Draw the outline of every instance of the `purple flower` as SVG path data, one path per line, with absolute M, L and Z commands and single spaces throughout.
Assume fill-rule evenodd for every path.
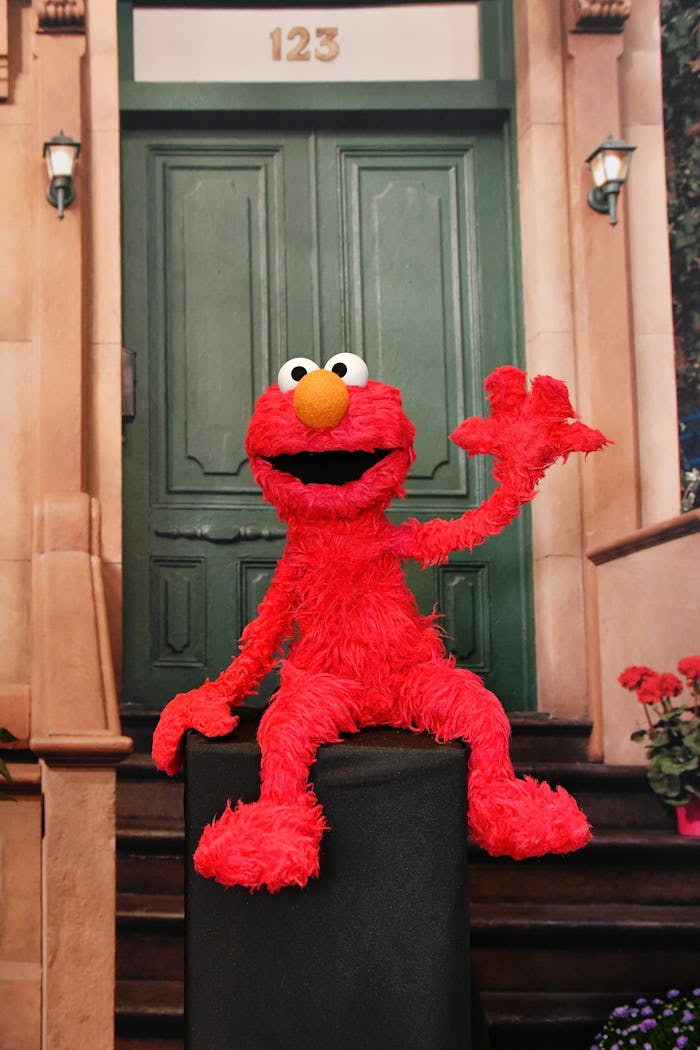
M 643 1032 L 647 1032 L 651 1030 L 657 1026 L 656 1020 L 652 1018 L 646 1018 L 641 1024 L 639 1029 Z
M 677 989 L 671 989 L 667 994 L 667 999 L 672 999 L 677 998 L 680 994 L 679 990 Z
M 643 1016 L 647 1017 L 653 1015 L 653 1010 L 651 1006 L 647 1006 L 643 1008 L 641 1012 Z
M 683 1014 L 681 1019 L 683 1023 L 688 1023 L 694 1019 L 694 1014 L 690 1010 L 686 1008 Z
M 628 1018 L 630 1013 L 629 1006 L 623 1005 L 615 1008 L 612 1013 L 612 1016 L 617 1017 Z
M 677 1048 L 682 1048 L 687 1046 L 688 1040 L 685 1035 L 681 1035 L 678 1039 L 676 1044 Z

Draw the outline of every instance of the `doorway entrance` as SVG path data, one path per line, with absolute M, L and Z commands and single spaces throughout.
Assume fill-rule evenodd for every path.
M 483 379 L 495 366 L 518 362 L 518 310 L 507 121 L 415 113 L 391 118 L 376 114 L 291 115 L 271 122 L 241 117 L 233 127 L 153 127 L 125 131 L 123 139 L 124 344 L 137 355 L 136 417 L 125 428 L 124 702 L 151 710 L 227 667 L 242 628 L 254 615 L 283 546 L 284 530 L 258 493 L 244 456 L 243 441 L 254 402 L 288 357 L 308 356 L 321 364 L 340 350 L 364 356 L 372 378 L 401 387 L 405 411 L 417 427 L 417 459 L 409 479 L 407 500 L 391 509 L 395 518 L 454 516 L 479 503 L 489 488 L 490 463 L 466 459 L 447 436 L 465 416 L 484 413 Z M 529 534 L 526 515 L 475 552 L 455 555 L 447 565 L 407 572 L 422 611 L 440 606 L 449 647 L 460 664 L 477 672 L 512 711 L 535 706 Z

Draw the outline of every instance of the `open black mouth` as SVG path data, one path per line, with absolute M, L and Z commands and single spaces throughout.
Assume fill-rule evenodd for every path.
M 266 458 L 276 470 L 289 474 L 306 484 L 326 484 L 341 486 L 357 480 L 363 476 L 366 471 L 389 455 L 395 449 L 378 449 L 371 452 L 363 451 L 347 451 L 343 450 L 323 452 L 302 452 L 294 454 L 282 454 Z

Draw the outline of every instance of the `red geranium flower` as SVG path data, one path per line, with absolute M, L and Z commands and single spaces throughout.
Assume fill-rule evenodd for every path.
M 690 656 L 681 660 L 678 665 L 678 671 L 688 679 L 688 684 L 692 687 L 693 681 L 700 679 L 700 655 L 696 656 Z
M 674 697 L 680 695 L 683 689 L 683 684 L 679 678 L 674 674 L 670 673 L 663 673 L 658 676 L 658 687 L 660 694 L 664 697 Z
M 635 691 L 641 688 L 647 678 L 658 678 L 657 674 L 653 669 L 643 666 L 629 666 L 620 675 L 618 680 L 623 687 Z
M 638 701 L 643 704 L 655 703 L 660 702 L 665 694 L 661 685 L 662 676 L 655 672 L 651 672 L 651 674 L 646 675 L 640 684 L 636 691 Z

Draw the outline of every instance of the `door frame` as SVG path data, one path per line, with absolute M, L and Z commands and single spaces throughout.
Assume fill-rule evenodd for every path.
M 502 126 L 507 159 L 506 188 L 508 207 L 510 286 L 512 291 L 513 341 L 510 360 L 524 361 L 524 338 L 516 168 L 514 52 L 512 7 L 508 0 L 480 0 L 480 16 L 482 77 L 479 81 L 451 82 L 411 82 L 323 84 L 248 84 L 136 83 L 133 78 L 133 0 L 118 0 L 120 71 L 120 105 L 123 130 L 175 127 L 185 130 L 200 126 L 203 117 L 213 129 L 235 125 L 251 127 L 297 115 L 306 123 L 336 113 L 346 115 L 375 113 L 395 121 L 397 129 L 436 112 L 455 129 L 473 130 L 480 125 Z M 526 619 L 532 626 L 526 654 L 526 681 L 521 711 L 537 709 L 532 546 L 528 507 L 516 527 L 524 530 L 523 551 L 528 593 Z M 145 0 L 152 6 L 172 6 L 173 0 Z M 298 5 L 285 1 L 262 6 L 281 7 Z M 245 7 L 250 5 L 234 0 L 228 6 Z M 180 6 L 187 6 L 187 0 L 179 0 Z

